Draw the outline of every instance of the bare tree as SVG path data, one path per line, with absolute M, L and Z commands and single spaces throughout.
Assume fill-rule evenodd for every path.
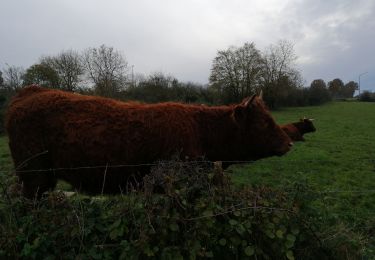
M 109 47 L 102 45 L 98 48 L 90 48 L 86 50 L 83 54 L 83 64 L 85 68 L 89 78 L 95 85 L 96 93 L 100 95 L 109 97 L 113 97 L 119 92 L 126 82 L 126 78 L 128 65 L 126 60 L 119 51 L 114 50 L 113 47 Z
M 275 45 L 270 45 L 265 51 L 263 55 L 263 79 L 265 84 L 275 83 L 283 77 L 294 73 L 293 69 L 295 60 L 298 59 L 294 51 L 293 44 L 290 42 L 285 40 L 281 40 Z
M 25 74 L 25 70 L 21 67 L 11 66 L 7 64 L 7 69 L 6 67 L 3 71 L 4 75 L 4 86 L 7 90 L 12 91 L 16 91 L 21 88 L 22 88 L 23 84 L 23 78 Z
M 211 86 L 224 94 L 225 98 L 225 102 L 236 102 L 249 95 L 256 92 L 256 91 L 259 86 L 259 82 L 261 74 L 261 56 L 259 50 L 256 48 L 254 43 L 246 43 L 241 47 L 231 47 L 226 50 L 218 52 L 213 62 L 211 70 L 210 81 Z
M 295 62 L 297 57 L 294 51 L 293 44 L 290 42 L 285 40 L 281 40 L 275 45 L 270 45 L 263 54 L 262 79 L 262 83 L 266 102 L 272 108 L 277 106 L 277 101 L 287 96 L 291 89 L 302 86 L 303 82 L 302 77 L 299 71 L 295 69 Z
M 60 87 L 65 90 L 72 91 L 76 90 L 78 88 L 79 84 L 82 80 L 82 76 L 84 73 L 84 68 L 81 62 L 80 56 L 77 52 L 72 50 L 62 52 L 56 56 L 49 56 L 41 58 L 41 64 L 45 64 L 54 69 L 56 72 L 59 78 Z

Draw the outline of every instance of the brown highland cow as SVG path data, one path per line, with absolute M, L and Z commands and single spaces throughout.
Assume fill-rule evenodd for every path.
M 269 156 L 284 154 L 290 150 L 291 140 L 275 122 L 259 97 L 254 96 L 245 100 L 240 104 L 229 106 L 217 106 L 213 107 L 175 103 L 141 104 L 133 102 L 122 102 L 100 97 L 88 96 L 42 88 L 34 85 L 22 89 L 12 100 L 6 115 L 6 127 L 9 137 L 9 144 L 17 174 L 23 185 L 23 193 L 27 198 L 38 197 L 44 192 L 54 188 L 58 179 L 65 180 L 75 188 L 91 194 L 114 193 L 125 191 L 136 175 L 140 178 L 149 172 L 151 164 L 159 160 L 167 160 L 177 154 L 183 159 L 196 160 L 203 158 L 214 161 L 254 160 Z M 227 167 L 231 162 L 225 162 Z
M 303 135 L 307 133 L 313 132 L 317 131 L 313 124 L 313 119 L 302 118 L 299 122 L 298 122 L 282 125 L 281 126 L 282 130 L 293 140 L 291 141 L 305 141 Z

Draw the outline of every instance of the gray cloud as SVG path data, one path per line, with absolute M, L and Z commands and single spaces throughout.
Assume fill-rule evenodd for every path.
M 30 1 L 6 0 L 2 5 L 0 20 L 1 45 L 0 52 L 0 68 L 6 63 L 27 67 L 36 62 L 43 55 L 55 54 L 63 50 L 72 48 L 78 50 L 105 44 L 122 51 L 130 64 L 134 64 L 136 72 L 149 73 L 157 70 L 169 73 L 184 81 L 207 82 L 212 61 L 218 49 L 224 49 L 231 45 L 241 45 L 246 41 L 255 42 L 260 50 L 280 39 L 287 39 L 295 43 L 295 49 L 299 59 L 297 64 L 308 84 L 314 79 L 321 78 L 328 81 L 338 76 L 345 81 L 356 80 L 361 72 L 369 71 L 361 80 L 363 89 L 375 89 L 375 67 L 373 46 L 375 42 L 375 4 L 373 0 L 337 0 L 331 1 L 291 0 L 287 1 L 269 0 L 257 0 L 253 1 L 239 0 L 228 1 L 220 0 L 177 0 L 111 0 L 107 1 L 93 0 L 69 0 L 59 1 L 37 0 Z

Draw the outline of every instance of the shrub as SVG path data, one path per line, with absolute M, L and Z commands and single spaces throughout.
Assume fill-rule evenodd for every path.
M 262 187 L 254 188 L 245 186 L 240 188 L 233 186 L 228 175 L 217 165 L 213 170 L 209 163 L 164 162 L 153 169 L 151 174 L 144 179 L 144 187 L 142 191 L 134 191 L 127 195 L 108 197 L 97 197 L 75 196 L 68 198 L 61 192 L 51 192 L 39 202 L 27 200 L 17 195 L 13 197 L 4 190 L 0 203 L 0 258 L 89 259 L 135 259 L 149 257 L 164 259 L 203 258 L 241 259 L 246 258 L 273 259 L 292 259 L 296 258 L 311 259 L 332 257 L 332 252 L 323 247 L 314 226 L 310 225 L 315 213 L 304 208 L 304 203 L 298 199 L 306 199 L 298 189 L 291 193 L 281 192 Z
M 363 91 L 359 97 L 359 100 L 365 102 L 375 102 L 375 93 L 373 93 L 369 91 L 364 91 L 364 93 Z

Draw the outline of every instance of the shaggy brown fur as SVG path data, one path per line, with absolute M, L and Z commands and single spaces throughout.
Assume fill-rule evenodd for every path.
M 148 173 L 150 166 L 109 167 L 116 165 L 128 165 L 149 164 L 159 160 L 169 159 L 177 153 L 184 159 L 195 160 L 203 157 L 213 161 L 252 160 L 275 155 L 282 155 L 289 151 L 291 140 L 274 121 L 260 99 L 255 96 L 238 105 L 213 107 L 175 103 L 141 104 L 134 102 L 127 103 L 99 97 L 87 96 L 55 90 L 46 89 L 35 86 L 29 86 L 20 91 L 13 99 L 7 112 L 6 126 L 9 137 L 9 145 L 18 176 L 23 184 L 23 192 L 26 197 L 40 196 L 43 192 L 55 187 L 57 179 L 63 179 L 75 188 L 92 194 L 105 193 L 116 193 L 126 190 L 128 184 L 133 180 L 132 175 L 136 173 L 142 176 Z M 105 166 L 100 168 L 95 166 Z
M 310 132 L 314 132 L 317 130 L 316 129 L 313 124 L 311 119 L 307 119 L 305 118 L 299 120 L 301 121 L 284 125 L 281 125 L 282 130 L 294 141 L 305 141 L 303 135 Z

